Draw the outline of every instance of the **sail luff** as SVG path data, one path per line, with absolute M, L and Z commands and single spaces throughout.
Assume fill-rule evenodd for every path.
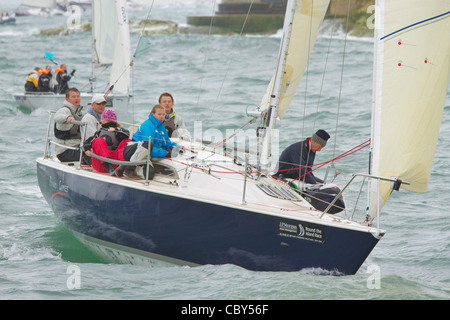
M 411 185 L 403 185 L 402 188 L 414 192 L 426 192 L 429 180 L 449 81 L 450 47 L 450 19 L 450 0 L 435 0 L 425 1 L 416 0 L 386 1 L 378 0 L 375 9 L 380 11 L 381 24 L 377 33 L 376 42 L 375 101 L 372 142 L 373 146 L 373 175 L 391 178 L 397 178 L 409 182 Z M 377 206 L 381 208 L 388 198 L 392 190 L 389 182 L 380 182 L 378 188 L 371 190 L 371 209 L 370 216 L 374 217 Z M 379 197 L 374 195 L 379 191 Z

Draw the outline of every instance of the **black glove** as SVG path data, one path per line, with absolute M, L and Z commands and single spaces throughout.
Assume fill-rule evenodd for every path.
M 74 70 L 71 70 L 73 71 L 69 74 L 72 76 L 75 74 L 76 70 L 75 68 Z
M 166 153 L 165 157 L 167 158 L 171 158 L 172 150 L 173 148 L 171 147 L 166 149 Z

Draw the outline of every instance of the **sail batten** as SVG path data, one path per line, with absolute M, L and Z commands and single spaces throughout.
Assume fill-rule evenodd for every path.
M 433 0 L 429 1 L 411 0 L 377 1 L 377 17 L 381 17 L 376 30 L 374 71 L 375 73 L 372 139 L 372 160 L 373 174 L 377 176 L 398 178 L 409 182 L 411 185 L 403 185 L 402 188 L 413 192 L 426 192 L 431 172 L 449 80 L 450 54 L 450 19 L 450 0 Z M 371 195 L 371 216 L 384 205 L 392 191 L 390 183 L 380 181 L 372 184 Z

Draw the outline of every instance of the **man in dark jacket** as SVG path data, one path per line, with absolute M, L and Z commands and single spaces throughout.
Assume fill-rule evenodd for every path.
M 310 184 L 323 183 L 321 179 L 315 177 L 311 171 L 314 163 L 316 152 L 320 151 L 326 144 L 330 136 L 325 130 L 320 129 L 314 134 L 306 139 L 306 140 L 295 143 L 286 148 L 282 153 L 279 159 L 278 168 L 278 172 L 274 175 L 282 179 L 288 178 L 292 179 L 296 179 L 300 177 L 300 180 Z
M 68 87 L 68 82 L 70 81 L 76 70 L 73 70 L 70 74 L 67 74 L 67 68 L 65 64 L 61 64 L 60 67 L 55 70 L 56 78 L 55 93 L 60 94 L 65 94 L 66 90 L 70 87 Z

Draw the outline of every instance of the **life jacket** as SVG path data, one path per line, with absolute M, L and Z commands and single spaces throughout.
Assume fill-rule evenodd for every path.
M 55 122 L 54 127 L 54 133 L 55 137 L 62 140 L 77 139 L 81 139 L 81 134 L 79 125 L 74 124 L 69 130 L 61 130 L 57 129 L 56 124 Z M 72 115 L 77 121 L 81 121 L 82 117 L 76 114 L 75 115 L 69 107 L 65 107 L 69 109 Z
M 103 128 L 103 126 L 100 130 L 99 137 L 103 138 L 106 141 L 107 147 L 110 150 L 116 150 L 120 143 L 116 135 L 116 132 L 112 132 L 108 131 L 108 128 Z
M 170 114 L 166 115 L 166 117 L 164 121 L 164 125 L 169 136 L 170 137 L 171 137 L 176 128 L 175 127 L 175 120 L 176 112 L 174 111 Z
M 99 138 L 103 138 L 107 145 L 107 149 L 112 150 L 116 150 L 120 143 L 125 139 L 129 139 L 129 131 L 112 123 L 108 123 L 100 128 L 94 135 L 88 138 L 85 142 L 83 146 L 84 150 L 92 150 L 92 143 L 94 139 Z M 115 127 L 114 133 L 107 130 L 111 127 Z
M 55 83 L 56 81 L 55 85 L 58 85 L 60 81 L 60 79 L 59 72 L 63 72 L 65 71 L 61 68 L 59 66 L 56 70 L 55 68 Z
M 36 91 L 37 91 L 38 83 L 38 75 L 35 73 L 30 73 L 28 78 L 26 80 L 25 87 L 25 91 L 31 92 Z

